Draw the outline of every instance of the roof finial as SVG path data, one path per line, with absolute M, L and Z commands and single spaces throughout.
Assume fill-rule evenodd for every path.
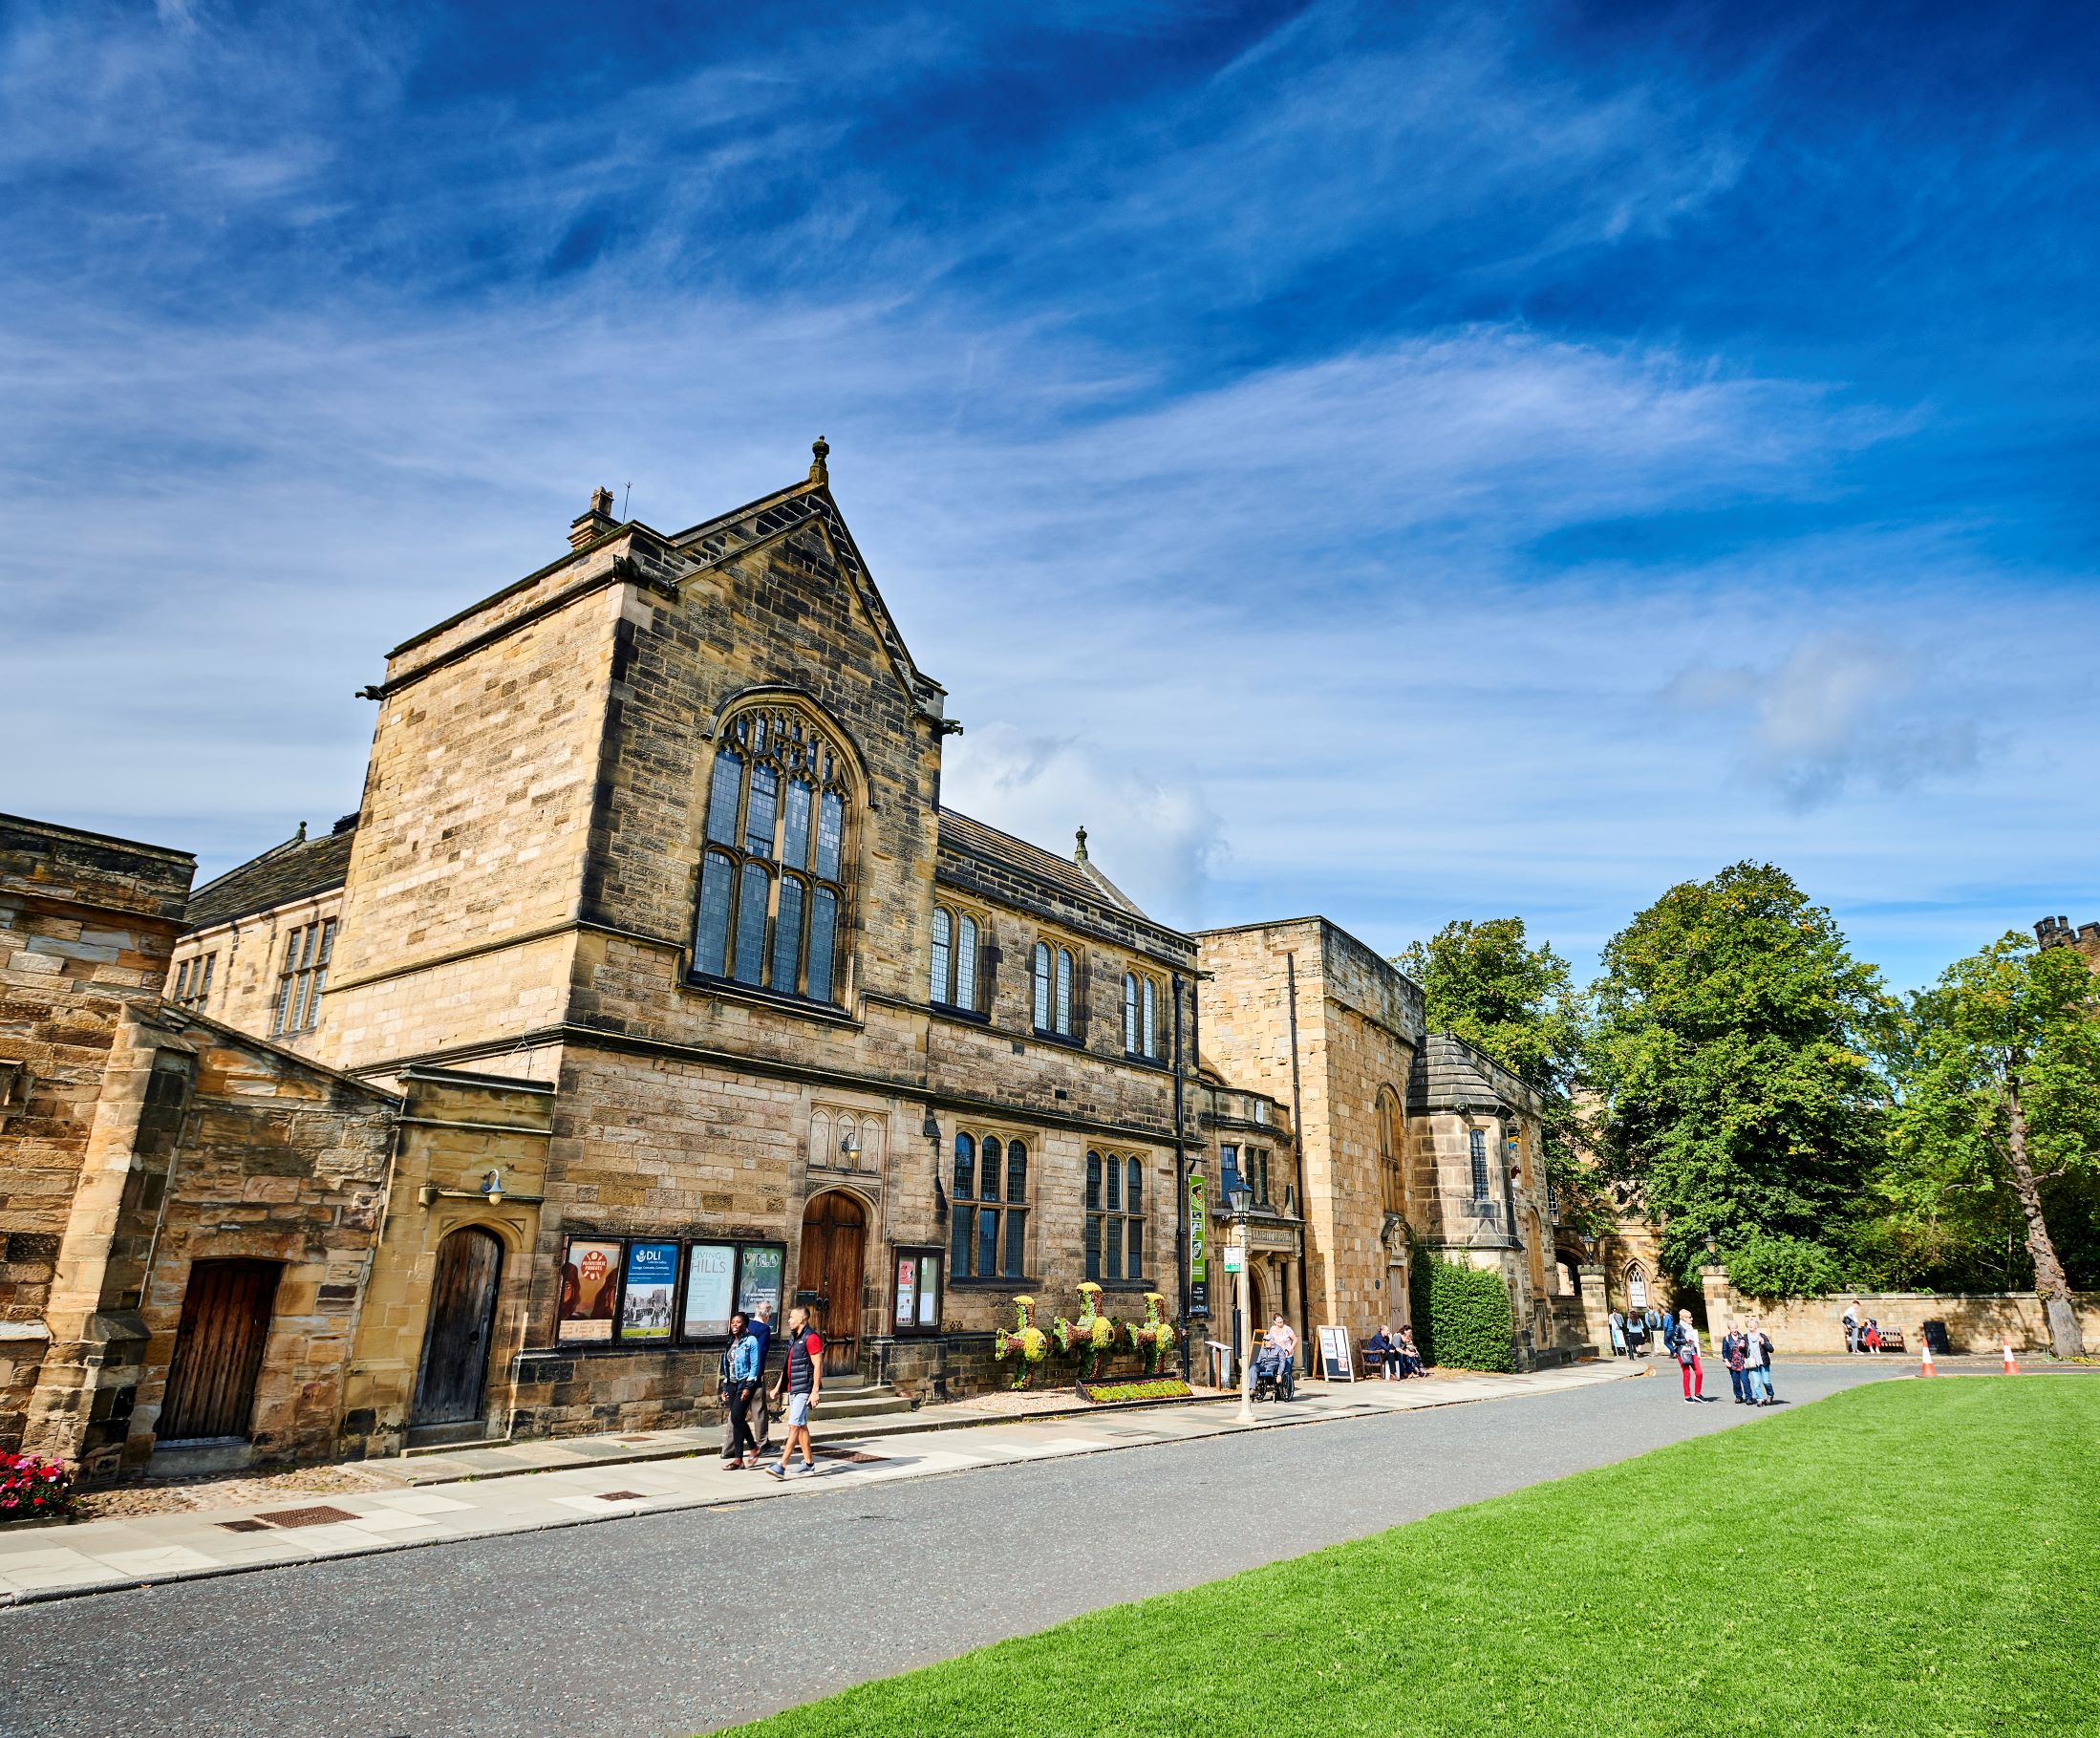
M 1075 861 L 1082 863 L 1088 861 L 1087 841 L 1087 829 L 1082 825 L 1076 830 Z
M 820 434 L 812 445 L 813 461 L 807 477 L 810 482 L 816 483 L 827 483 L 827 458 L 830 448 L 824 436 Z

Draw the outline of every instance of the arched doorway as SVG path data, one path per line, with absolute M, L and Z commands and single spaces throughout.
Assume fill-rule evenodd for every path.
M 439 1247 L 424 1349 L 411 1416 L 411 1427 L 470 1424 L 482 1419 L 503 1250 L 500 1238 L 483 1227 L 466 1227 L 450 1233 Z
M 867 1212 L 860 1199 L 842 1191 L 830 1191 L 811 1198 L 804 1211 L 800 1250 L 797 1301 L 810 1308 L 815 1325 L 825 1343 L 825 1367 L 826 1375 L 848 1374 L 857 1368 L 864 1275 Z

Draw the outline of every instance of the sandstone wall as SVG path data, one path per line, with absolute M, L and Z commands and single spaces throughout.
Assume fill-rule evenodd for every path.
M 1945 1321 L 1952 1353 L 1996 1356 L 2009 1340 L 2018 1354 L 2045 1353 L 2050 1343 L 2046 1316 L 2034 1294 L 1882 1294 L 1842 1293 L 1813 1299 L 1763 1299 L 1745 1297 L 1729 1285 L 1724 1269 L 1703 1269 L 1709 1333 L 1718 1337 L 1730 1321 L 1756 1319 L 1773 1342 L 1775 1355 L 1844 1353 L 1842 1316 L 1849 1303 L 1858 1303 L 1860 1320 L 1875 1318 L 1884 1329 L 1898 1329 L 1906 1335 L 1907 1356 L 1916 1362 L 1921 1347 L 1921 1324 L 1929 1319 Z M 2081 1328 L 2089 1348 L 2100 1344 L 2100 1294 L 2087 1293 L 2076 1297 Z
M 0 815 L 0 1450 L 18 1448 L 50 1337 L 44 1317 L 110 1054 L 126 1009 L 153 1004 L 165 975 L 195 865 L 189 854 Z

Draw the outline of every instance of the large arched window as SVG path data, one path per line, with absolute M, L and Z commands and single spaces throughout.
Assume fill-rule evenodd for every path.
M 838 939 L 846 909 L 846 818 L 851 796 L 847 759 L 842 748 L 807 717 L 788 707 L 761 707 L 739 715 L 723 727 L 712 770 L 695 942 L 695 972 L 830 1003 L 840 999 Z

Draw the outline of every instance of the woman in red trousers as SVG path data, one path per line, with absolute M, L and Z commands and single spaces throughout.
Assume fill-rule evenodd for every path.
M 1676 1341 L 1676 1356 L 1680 1363 L 1683 1400 L 1691 1405 L 1703 1401 L 1703 1368 L 1699 1332 L 1688 1310 L 1680 1311 L 1679 1326 Z

